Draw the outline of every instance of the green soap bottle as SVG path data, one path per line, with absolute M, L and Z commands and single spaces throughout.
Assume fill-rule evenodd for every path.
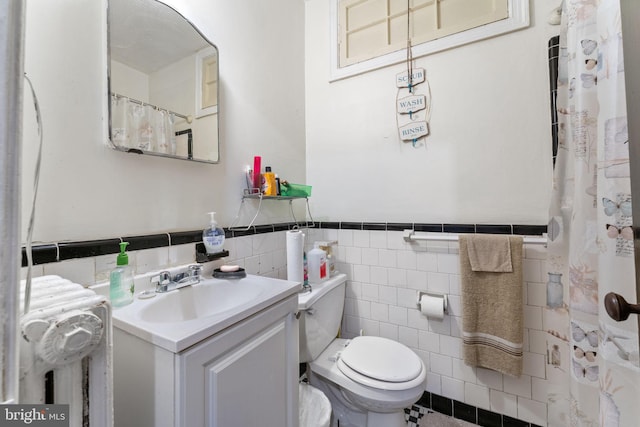
M 110 298 L 112 307 L 116 308 L 127 305 L 133 302 L 134 292 L 134 278 L 132 269 L 128 264 L 128 254 L 125 252 L 129 242 L 120 242 L 120 252 L 117 257 L 116 268 L 111 271 L 110 276 Z

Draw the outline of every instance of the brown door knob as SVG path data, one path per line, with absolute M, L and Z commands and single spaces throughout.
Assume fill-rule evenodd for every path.
M 640 305 L 628 303 L 621 295 L 611 292 L 606 294 L 604 300 L 605 309 L 611 318 L 617 321 L 623 321 L 627 319 L 630 314 L 640 314 Z

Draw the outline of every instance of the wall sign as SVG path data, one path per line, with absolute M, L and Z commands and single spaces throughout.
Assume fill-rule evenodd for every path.
M 414 113 L 418 111 L 422 110 L 426 108 L 426 95 L 414 95 L 399 99 L 397 102 L 397 112 L 401 114 Z
M 416 68 L 396 74 L 396 86 L 398 89 L 396 100 L 397 123 L 400 140 L 407 142 L 411 142 L 415 148 L 418 144 L 419 140 L 429 135 L 430 104 L 431 100 L 429 83 L 426 78 L 426 72 L 424 68 Z
M 403 141 L 412 141 L 428 135 L 429 133 L 428 123 L 425 121 L 415 121 L 417 122 L 412 122 L 400 127 L 399 128 L 400 136 Z
M 396 75 L 396 86 L 400 88 L 401 87 L 409 87 L 410 83 L 414 86 L 420 83 L 423 83 L 426 79 L 426 75 L 425 70 L 421 68 L 416 68 L 418 69 L 413 69 L 411 74 L 412 78 L 410 82 L 409 77 L 409 72 L 405 71 Z

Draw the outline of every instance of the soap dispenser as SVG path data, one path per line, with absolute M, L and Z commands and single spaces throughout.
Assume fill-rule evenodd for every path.
M 116 308 L 124 306 L 133 302 L 134 290 L 134 278 L 132 269 L 128 264 L 128 255 L 126 252 L 126 247 L 130 244 L 127 242 L 120 242 L 120 252 L 117 257 L 116 268 L 111 271 L 110 276 L 110 299 L 112 307 Z
M 211 217 L 210 222 L 210 226 L 203 231 L 203 242 L 205 246 L 207 254 L 215 254 L 223 251 L 223 247 L 225 238 L 225 233 L 223 229 L 219 227 L 215 219 L 215 212 L 210 212 L 208 213 Z

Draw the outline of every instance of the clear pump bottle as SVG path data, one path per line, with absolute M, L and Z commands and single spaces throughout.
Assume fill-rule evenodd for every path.
M 110 276 L 110 299 L 112 307 L 116 308 L 127 305 L 133 302 L 135 289 L 133 271 L 128 264 L 128 255 L 126 252 L 126 247 L 130 244 L 127 242 L 120 242 L 120 252 L 117 257 L 116 268 L 111 271 Z
M 215 212 L 210 212 L 208 213 L 211 217 L 210 224 L 203 232 L 203 242 L 205 246 L 207 254 L 214 254 L 219 253 L 223 251 L 224 242 L 225 238 L 225 233 L 223 229 L 219 227 L 215 219 Z

